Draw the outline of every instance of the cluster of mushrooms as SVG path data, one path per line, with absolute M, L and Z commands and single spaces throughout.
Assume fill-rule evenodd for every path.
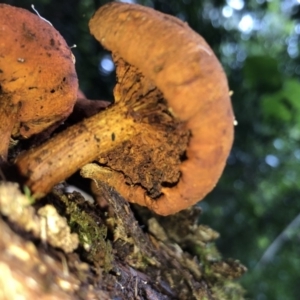
M 111 52 L 116 66 L 117 82 L 114 92 L 115 103 L 55 135 L 51 134 L 71 113 L 78 98 L 78 83 L 72 52 L 64 40 L 51 24 L 29 11 L 0 3 L 0 161 L 6 161 L 11 139 L 25 139 L 41 133 L 48 134 L 50 138 L 44 143 L 20 154 L 13 162 L 25 183 L 36 197 L 43 197 L 58 183 L 80 170 L 82 176 L 109 185 L 130 202 L 145 206 L 161 215 L 173 214 L 196 203 L 214 188 L 223 170 L 232 145 L 234 119 L 226 76 L 218 60 L 204 39 L 183 22 L 178 19 L 139 5 L 113 2 L 105 5 L 96 12 L 89 24 L 91 34 L 107 49 Z

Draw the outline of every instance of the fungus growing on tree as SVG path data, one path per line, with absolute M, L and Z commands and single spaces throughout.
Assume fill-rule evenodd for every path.
M 175 18 L 142 6 L 122 3 L 109 3 L 99 9 L 90 21 L 90 31 L 102 45 L 113 53 L 117 74 L 117 84 L 114 90 L 115 103 L 105 110 L 69 128 L 44 144 L 20 156 L 16 163 L 22 175 L 27 178 L 26 182 L 35 194 L 45 194 L 56 184 L 83 166 L 81 174 L 96 181 L 104 181 L 115 188 L 128 201 L 148 207 L 157 213 L 163 215 L 175 213 L 192 205 L 203 198 L 216 184 L 224 168 L 233 140 L 233 124 L 234 120 L 226 77 L 219 62 L 206 42 L 186 24 Z M 96 160 L 98 164 L 83 165 Z
M 15 138 L 26 138 L 41 132 L 62 122 L 71 112 L 76 99 L 78 83 L 71 51 L 62 37 L 50 24 L 34 14 L 26 10 L 0 3 L 0 121 L 0 158 L 6 157 L 11 135 Z

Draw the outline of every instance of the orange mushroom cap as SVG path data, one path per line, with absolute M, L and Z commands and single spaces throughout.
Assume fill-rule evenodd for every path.
M 233 142 L 233 129 L 234 119 L 226 76 L 218 60 L 204 39 L 195 32 L 185 23 L 175 18 L 142 6 L 122 3 L 109 3 L 100 8 L 89 22 L 91 32 L 103 46 L 114 53 L 118 53 L 124 60 L 138 68 L 142 73 L 153 81 L 163 94 L 174 116 L 185 122 L 187 128 L 191 133 L 191 138 L 186 152 L 187 158 L 180 166 L 181 176 L 180 180 L 176 186 L 163 188 L 161 197 L 155 200 L 151 199 L 141 187 L 131 187 L 124 185 L 115 188 L 129 201 L 147 206 L 159 214 L 166 215 L 174 213 L 192 205 L 200 200 L 214 188 L 222 173 Z
M 39 133 L 53 124 L 65 119 L 71 112 L 77 97 L 78 82 L 74 64 L 72 58 L 72 53 L 65 41 L 58 31 L 48 23 L 36 15 L 26 10 L 4 4 L 0 4 L 0 101 L 0 107 L 4 101 L 9 101 L 11 107 L 19 105 L 18 114 L 12 129 L 13 136 L 19 136 L 27 138 L 34 134 Z M 0 124 L 0 136 L 6 130 Z

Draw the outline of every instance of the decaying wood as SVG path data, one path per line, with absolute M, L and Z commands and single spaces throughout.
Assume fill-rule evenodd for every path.
M 46 235 L 42 238 L 33 235 L 34 231 L 23 222 L 11 221 L 0 219 L 1 234 L 0 239 L 0 294 L 0 299 L 13 299 L 20 295 L 32 299 L 102 299 L 162 299 L 210 299 L 214 300 L 225 299 L 243 299 L 244 290 L 232 280 L 239 277 L 246 271 L 238 261 L 222 260 L 214 245 L 214 240 L 219 235 L 207 227 L 197 225 L 196 221 L 199 215 L 199 209 L 190 209 L 172 217 L 164 218 L 152 215 L 147 211 L 135 210 L 140 220 L 138 224 L 127 201 L 120 196 L 116 191 L 102 182 L 98 182 L 97 187 L 112 209 L 106 212 L 87 202 L 78 193 L 66 194 L 59 185 L 42 203 L 37 203 L 34 207 L 25 205 L 24 209 L 30 209 L 30 214 L 25 214 L 23 219 L 27 217 L 30 224 L 39 218 L 38 212 L 43 205 L 51 206 L 66 217 L 74 233 L 79 235 L 80 247 L 68 253 L 51 246 L 51 239 Z M 15 184 L 1 183 L 0 194 L 0 211 L 2 215 L 13 198 L 18 205 L 9 206 L 11 216 L 18 214 L 23 204 L 33 200 L 20 193 Z M 57 231 L 57 236 L 64 242 L 64 237 Z M 12 290 L 7 286 L 15 286 Z

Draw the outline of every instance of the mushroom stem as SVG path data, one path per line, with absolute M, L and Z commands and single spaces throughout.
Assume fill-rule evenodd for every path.
M 109 151 L 125 140 L 129 139 L 140 131 L 143 124 L 135 124 L 133 118 L 128 116 L 126 107 L 120 103 L 87 119 L 69 128 L 44 144 L 36 148 L 31 149 L 18 157 L 16 163 L 22 176 L 24 176 L 28 179 L 25 183 L 37 197 L 42 196 L 49 192 L 54 185 L 67 178 L 88 162 L 95 160 L 99 155 L 100 151 L 103 152 Z

